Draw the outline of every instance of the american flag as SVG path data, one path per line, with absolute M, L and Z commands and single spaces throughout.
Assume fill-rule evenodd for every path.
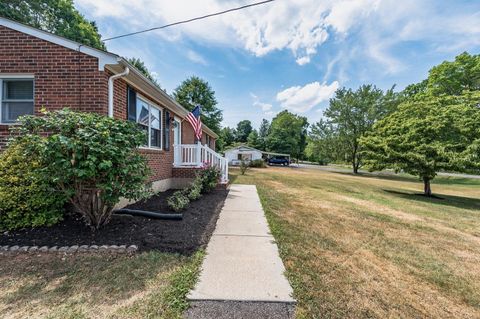
M 197 140 L 201 140 L 202 134 L 202 123 L 200 118 L 200 114 L 201 110 L 200 106 L 198 105 L 188 114 L 186 118 L 188 121 L 192 126 L 194 130 L 195 138 L 196 136 Z

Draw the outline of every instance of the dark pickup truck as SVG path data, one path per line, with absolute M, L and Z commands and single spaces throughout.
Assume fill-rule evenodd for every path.
M 288 166 L 290 163 L 288 158 L 282 157 L 271 157 L 273 158 L 269 158 L 267 162 L 268 162 L 269 165 L 279 165 Z

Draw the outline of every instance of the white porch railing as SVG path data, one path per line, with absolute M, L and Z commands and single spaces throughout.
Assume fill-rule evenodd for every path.
M 228 183 L 228 163 L 227 159 L 208 147 L 203 145 L 199 142 L 196 144 L 186 144 L 174 145 L 174 167 L 195 167 L 199 168 L 204 166 L 206 164 L 217 167 L 221 173 L 221 183 Z

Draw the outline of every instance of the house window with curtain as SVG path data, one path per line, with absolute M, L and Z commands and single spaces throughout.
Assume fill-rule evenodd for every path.
M 34 113 L 34 82 L 33 78 L 0 78 L 0 92 L 1 102 L 0 123 L 15 123 L 20 116 L 25 115 L 30 115 Z

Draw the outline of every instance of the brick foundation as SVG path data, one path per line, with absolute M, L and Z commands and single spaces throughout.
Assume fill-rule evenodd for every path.
M 172 171 L 172 176 L 175 178 L 192 178 L 192 179 L 196 177 L 196 172 L 200 171 L 202 169 L 198 168 L 176 168 L 174 167 Z

